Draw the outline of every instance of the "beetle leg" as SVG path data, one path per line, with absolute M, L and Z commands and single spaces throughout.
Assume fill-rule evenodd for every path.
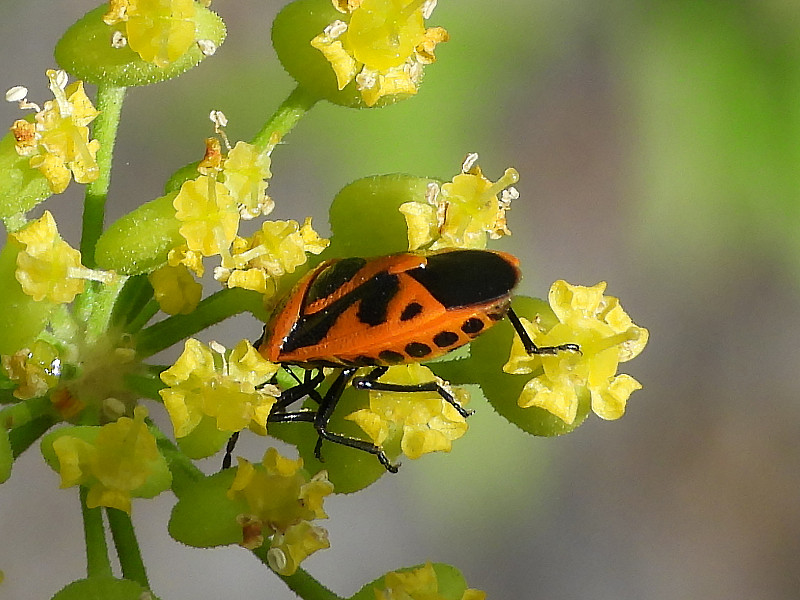
M 356 372 L 358 368 L 345 368 L 335 380 L 323 398 L 314 420 L 314 425 L 319 437 L 318 441 L 315 447 L 315 456 L 321 461 L 321 447 L 323 439 L 367 452 L 376 456 L 383 466 L 389 471 L 396 474 L 398 467 L 392 464 L 381 448 L 367 441 L 327 431 L 327 425 L 338 402 L 344 390 Z
M 388 367 L 383 366 L 376 368 L 365 376 L 354 378 L 352 384 L 354 388 L 379 391 L 398 392 L 437 392 L 442 398 L 456 409 L 462 417 L 466 418 L 474 413 L 474 411 L 465 409 L 453 396 L 448 390 L 436 381 L 427 382 L 415 384 L 395 384 L 377 381 L 377 379 L 387 371 Z
M 570 343 L 554 346 L 545 346 L 541 347 L 536 345 L 531 339 L 528 333 L 523 326 L 513 309 L 510 306 L 507 312 L 508 318 L 521 340 L 526 351 L 530 355 L 536 354 L 543 355 L 554 355 L 562 351 L 571 351 L 581 353 L 579 344 Z

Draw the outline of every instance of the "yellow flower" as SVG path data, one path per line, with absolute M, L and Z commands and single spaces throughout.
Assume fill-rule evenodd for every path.
M 295 220 L 283 221 L 265 221 L 260 229 L 248 238 L 237 238 L 232 247 L 230 261 L 223 260 L 222 268 L 215 270 L 215 277 L 230 287 L 241 287 L 254 290 L 266 295 L 272 295 L 276 289 L 276 280 L 287 273 L 292 273 L 301 265 L 307 261 L 307 252 L 318 254 L 327 247 L 329 241 L 320 237 L 313 229 L 310 216 L 301 227 Z
M 156 472 L 162 476 L 168 472 L 164 459 L 158 451 L 155 439 L 144 422 L 147 415 L 146 409 L 140 405 L 134 412 L 134 418 L 122 417 L 115 422 L 99 427 L 95 439 L 88 441 L 80 437 L 67 434 L 58 437 L 53 443 L 53 448 L 58 459 L 62 488 L 78 485 L 88 487 L 87 505 L 91 508 L 99 506 L 113 507 L 131 513 L 131 495 L 153 496 L 166 488 L 162 485 L 146 490 L 142 489 Z
M 340 90 L 354 80 L 366 104 L 372 107 L 381 97 L 398 94 L 413 94 L 417 92 L 424 65 L 434 62 L 434 47 L 450 38 L 442 27 L 425 28 L 424 20 L 429 18 L 436 2 L 432 0 L 333 0 L 333 4 L 343 15 L 344 20 L 336 20 L 311 41 L 311 45 L 322 52 L 334 70 Z
M 400 210 L 405 216 L 408 229 L 409 249 L 414 250 L 422 248 L 433 250 L 448 248 L 487 248 L 487 238 L 496 239 L 511 232 L 507 229 L 505 213 L 510 207 L 510 202 L 519 195 L 512 186 L 519 178 L 517 171 L 512 168 L 507 169 L 502 177 L 494 183 L 486 178 L 477 164 L 478 154 L 469 154 L 462 166 L 462 172 L 451 181 L 441 186 L 441 190 L 434 184 L 430 186 L 425 202 L 408 202 L 401 205 Z
M 592 287 L 574 286 L 559 279 L 551 287 L 548 299 L 556 321 L 551 326 L 544 324 L 541 318 L 533 323 L 521 319 L 533 342 L 539 346 L 556 346 L 568 343 L 580 345 L 580 352 L 560 352 L 555 355 L 528 355 L 519 339 L 515 338 L 508 363 L 503 367 L 506 372 L 517 374 L 539 373 L 525 385 L 518 401 L 520 407 L 538 406 L 550 412 L 570 425 L 576 418 L 580 397 L 590 395 L 592 411 L 604 419 L 617 419 L 623 415 L 629 395 L 642 386 L 627 374 L 616 375 L 618 364 L 633 358 L 642 351 L 648 340 L 648 330 L 635 325 L 621 307 L 617 298 L 603 295 L 607 283 L 601 282 Z
M 243 499 L 247 502 L 249 513 L 240 516 L 239 521 L 243 528 L 243 546 L 253 549 L 262 546 L 265 538 L 270 537 L 270 549 L 267 554 L 271 568 L 282 575 L 293 574 L 302 560 L 317 550 L 329 547 L 326 530 L 312 524 L 312 520 L 328 518 L 323 509 L 323 498 L 333 492 L 333 486 L 327 479 L 327 473 L 323 470 L 310 479 L 302 469 L 303 459 L 293 460 L 283 457 L 273 448 L 268 448 L 260 465 L 255 465 L 242 458 L 238 459 L 238 469 L 227 495 L 233 500 Z
M 378 447 L 393 443 L 399 436 L 402 453 L 414 460 L 427 453 L 437 451 L 450 452 L 453 441 L 464 435 L 468 428 L 465 418 L 436 392 L 400 392 L 370 391 L 369 408 L 356 411 L 344 418 L 355 422 Z M 429 369 L 419 364 L 391 366 L 381 380 L 399 384 L 413 384 L 432 381 L 436 378 Z M 463 406 L 468 400 L 468 395 L 465 390 L 447 388 Z
M 84 279 L 108 282 L 114 279 L 113 273 L 92 270 L 82 267 L 80 261 L 80 252 L 70 247 L 59 235 L 56 224 L 50 212 L 46 210 L 41 218 L 30 223 L 22 229 L 9 235 L 16 241 L 25 247 L 17 254 L 17 268 L 15 275 L 25 293 L 37 301 L 47 300 L 57 303 L 68 303 L 84 290 Z
M 195 17 L 196 7 L 193 0 L 110 0 L 109 12 L 103 17 L 104 22 L 110 26 L 124 21 L 127 44 L 145 61 L 164 67 L 181 57 L 195 42 Z
M 183 223 L 179 230 L 182 237 L 186 239 L 189 250 L 199 252 L 205 256 L 211 256 L 217 254 L 228 254 L 230 245 L 237 234 L 239 219 L 239 211 L 235 200 L 223 184 L 208 176 L 204 175 L 185 182 L 173 202 L 176 212 L 176 218 Z
M 248 427 L 260 434 L 266 433 L 267 418 L 279 391 L 274 385 L 264 385 L 278 371 L 278 366 L 263 359 L 247 340 L 242 340 L 230 353 L 226 353 L 224 348 L 213 342 L 210 347 L 190 338 L 185 344 L 185 349 L 174 365 L 161 374 L 162 381 L 169 387 L 159 391 L 172 421 L 176 437 L 185 437 L 195 429 L 204 417 L 212 417 L 218 430 L 232 433 Z
M 236 199 L 239 206 L 240 214 L 243 219 L 251 219 L 260 215 L 267 215 L 274 209 L 274 203 L 266 193 L 268 184 L 266 180 L 271 176 L 270 167 L 271 161 L 269 156 L 258 152 L 253 145 L 240 141 L 229 152 L 223 163 L 222 173 L 224 177 L 224 184 L 231 195 Z
M 196 277 L 202 277 L 204 273 L 204 266 L 202 260 L 202 253 L 190 250 L 187 245 L 182 245 L 169 250 L 167 264 L 170 266 L 175 267 L 182 265 L 188 268 Z
M 432 564 L 428 562 L 423 566 L 412 570 L 392 572 L 387 573 L 381 588 L 375 587 L 374 591 L 376 600 L 444 600 L 445 596 L 439 592 L 439 584 L 436 572 Z M 485 592 L 473 589 L 466 589 L 460 600 L 484 600 L 486 596 Z
M 96 140 L 89 140 L 88 125 L 98 114 L 83 89 L 83 84 L 79 80 L 67 86 L 67 74 L 63 71 L 48 70 L 49 86 L 56 99 L 45 102 L 44 109 L 24 99 L 19 105 L 23 108 L 32 108 L 36 111 L 33 123 L 23 120 L 17 120 L 11 128 L 18 154 L 22 156 L 30 156 L 30 166 L 41 171 L 48 181 L 51 189 L 54 193 L 64 192 L 72 176 L 79 183 L 90 183 L 99 177 L 99 168 L 96 161 L 96 155 L 100 143 Z
M 187 267 L 183 263 L 176 266 L 164 265 L 151 273 L 148 278 L 154 290 L 154 296 L 162 311 L 170 315 L 191 313 L 198 305 L 202 296 L 202 285 L 195 280 Z
M 2 355 L 2 366 L 10 380 L 18 384 L 13 394 L 16 398 L 25 399 L 43 396 L 50 389 L 56 386 L 60 376 L 62 364 L 57 349 L 41 340 L 37 340 L 32 345 L 31 349 L 24 348 L 12 355 Z

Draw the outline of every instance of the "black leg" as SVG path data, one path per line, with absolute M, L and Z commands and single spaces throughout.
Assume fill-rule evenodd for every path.
M 387 367 L 378 367 L 363 377 L 358 377 L 354 378 L 352 384 L 354 388 L 379 391 L 398 392 L 410 393 L 415 392 L 436 392 L 447 402 L 453 406 L 464 419 L 475 412 L 466 409 L 453 397 L 454 396 L 436 381 L 427 382 L 416 384 L 396 384 L 380 382 L 376 380 L 385 373 L 388 369 Z
M 239 437 L 240 432 L 237 431 L 232 434 L 227 442 L 226 449 L 222 464 L 222 469 L 226 469 L 231 467 L 232 461 L 232 454 Z
M 526 351 L 530 355 L 536 354 L 543 355 L 554 355 L 562 351 L 571 351 L 581 353 L 579 345 L 572 343 L 564 344 L 557 346 L 550 346 L 540 347 L 534 344 L 527 332 L 524 328 L 518 317 L 512 308 L 508 308 L 507 315 L 511 323 L 521 340 Z
M 340 398 L 342 393 L 357 371 L 357 368 L 344 368 L 326 393 L 317 412 L 314 424 L 319 437 L 315 450 L 315 455 L 321 460 L 321 447 L 323 439 L 374 454 L 385 468 L 392 473 L 397 473 L 398 467 L 392 464 L 381 448 L 367 441 L 327 431 L 327 425 Z

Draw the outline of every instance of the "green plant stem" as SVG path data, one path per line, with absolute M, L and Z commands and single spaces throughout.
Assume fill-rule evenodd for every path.
M 202 479 L 205 475 L 188 457 L 179 450 L 176 446 L 160 429 L 150 422 L 148 422 L 149 430 L 155 438 L 160 452 L 164 457 L 168 463 L 168 467 L 172 475 L 172 491 L 180 498 L 185 488 Z
M 126 512 L 113 508 L 106 508 L 106 514 L 124 578 L 135 581 L 145 588 L 150 589 L 146 570 L 130 516 Z
M 239 288 L 232 288 L 219 291 L 203 300 L 190 315 L 174 315 L 142 330 L 137 336 L 137 353 L 140 358 L 146 358 L 179 342 L 231 316 L 244 312 L 250 312 L 263 318 L 263 301 L 261 295 L 256 292 Z
M 264 153 L 269 154 L 274 148 L 294 127 L 307 112 L 321 99 L 315 95 L 298 85 L 254 137 L 251 143 Z
M 165 366 L 143 365 L 144 369 L 138 372 L 124 375 L 125 388 L 144 398 L 148 398 L 156 401 L 161 402 L 160 390 L 167 386 L 160 380 L 160 374 L 169 367 Z
M 101 112 L 93 123 L 92 134 L 101 144 L 96 156 L 99 169 L 99 178 L 87 185 L 84 208 L 82 236 L 80 246 L 83 264 L 90 268 L 95 268 L 95 246 L 103 230 L 106 199 L 110 183 L 113 152 L 126 88 L 104 85 L 100 84 L 97 91 L 96 108 Z
M 302 568 L 300 568 L 292 575 L 283 575 L 277 574 L 292 591 L 304 600 L 344 600 L 327 588 Z M 252 551 L 264 564 L 268 566 L 267 556 L 268 546 L 264 545 Z
M 16 428 L 24 425 L 40 417 L 52 415 L 52 403 L 48 397 L 42 397 L 25 400 L 6 407 L 0 410 L 0 426 L 10 431 Z
M 88 577 L 107 576 L 113 575 L 109 558 L 101 509 L 99 507 L 89 508 L 87 504 L 88 489 L 80 485 L 79 491 L 82 514 L 83 518 L 87 561 L 87 573 Z

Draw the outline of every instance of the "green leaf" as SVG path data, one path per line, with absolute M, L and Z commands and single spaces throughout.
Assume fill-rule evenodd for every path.
M 112 35 L 117 31 L 124 30 L 122 24 L 108 26 L 101 19 L 108 11 L 108 4 L 104 4 L 88 13 L 68 29 L 55 47 L 55 58 L 59 65 L 74 76 L 90 83 L 121 87 L 148 85 L 174 78 L 195 66 L 205 57 L 196 44 L 192 44 L 184 55 L 164 68 L 143 60 L 127 46 L 118 49 L 111 46 Z M 197 40 L 209 40 L 218 46 L 224 41 L 226 32 L 224 23 L 216 13 L 197 5 L 195 19 Z

